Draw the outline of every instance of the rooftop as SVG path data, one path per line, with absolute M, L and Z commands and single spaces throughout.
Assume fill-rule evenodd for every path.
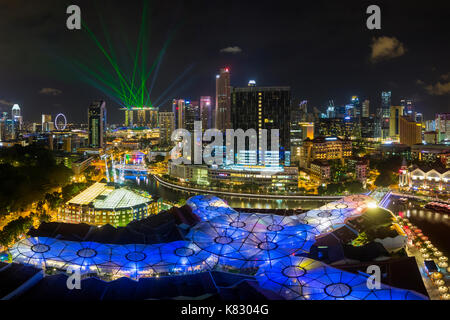
M 150 199 L 142 196 L 134 192 L 127 189 L 122 188 L 120 189 L 115 189 L 109 192 L 108 192 L 107 188 L 100 196 L 104 197 L 99 197 L 93 202 L 94 208 L 99 209 L 120 209 L 132 207 L 144 204 L 150 201 Z
M 77 205 L 87 205 L 92 204 L 97 209 L 112 209 L 110 210 L 127 208 L 148 203 L 150 199 L 132 191 L 124 188 L 116 189 L 104 183 L 98 183 L 98 182 L 83 191 L 67 202 L 68 204 Z
M 106 190 L 107 186 L 105 183 L 101 183 L 97 182 L 83 191 L 67 202 L 68 204 L 83 205 L 87 205 L 89 204 L 101 194 Z

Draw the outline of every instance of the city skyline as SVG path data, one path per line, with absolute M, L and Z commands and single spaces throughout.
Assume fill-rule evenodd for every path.
M 412 3 L 406 5 L 382 2 L 382 29 L 375 31 L 365 28 L 366 4 L 352 4 L 343 8 L 336 4 L 281 5 L 270 11 L 267 2 L 262 2 L 255 8 L 246 2 L 238 8 L 233 1 L 225 7 L 231 14 L 218 16 L 216 20 L 210 18 L 222 10 L 220 1 L 210 4 L 198 0 L 195 4 L 177 3 L 176 7 L 150 1 L 150 45 L 149 58 L 151 62 L 172 33 L 173 37 L 169 44 L 160 67 L 160 73 L 154 82 L 154 97 L 159 98 L 179 77 L 180 79 L 167 93 L 163 101 L 181 97 L 197 100 L 202 96 L 215 96 L 215 76 L 220 68 L 229 67 L 231 74 L 231 86 L 242 87 L 254 79 L 258 86 L 291 86 L 293 97 L 308 100 L 310 106 L 319 108 L 323 113 L 328 100 L 332 99 L 343 105 L 354 95 L 370 101 L 371 114 L 381 103 L 379 94 L 383 91 L 392 91 L 392 105 L 399 105 L 401 100 L 407 98 L 414 99 L 418 109 L 424 110 L 424 118 L 434 117 L 435 113 L 445 112 L 449 105 L 448 74 L 450 67 L 447 59 L 449 47 L 444 34 L 435 31 L 445 29 L 445 18 L 441 15 L 449 5 L 442 2 L 431 9 Z M 104 99 L 109 107 L 111 123 L 122 123 L 122 113 L 115 110 L 120 104 L 82 79 L 86 77 L 72 67 L 72 59 L 91 59 L 103 63 L 86 33 L 82 31 L 70 31 L 65 28 L 65 4 L 54 4 L 45 0 L 39 8 L 33 8 L 25 2 L 21 5 L 2 3 L 2 24 L 10 29 L 14 25 L 14 31 L 0 34 L 7 52 L 17 52 L 2 56 L 0 84 L 0 109 L 8 112 L 14 103 L 21 105 L 24 121 L 36 121 L 42 113 L 51 114 L 66 113 L 68 121 L 78 123 L 86 121 L 85 106 L 95 99 Z M 116 34 L 118 13 L 122 12 L 123 4 L 99 1 L 96 5 L 79 0 L 83 16 L 95 34 L 102 36 L 101 19 L 113 35 L 113 47 L 124 50 L 124 41 Z M 129 12 L 122 16 L 120 26 L 132 48 L 138 34 L 138 24 L 142 5 L 139 1 L 127 7 Z M 37 27 L 28 32 L 27 18 L 35 22 Z M 200 21 L 192 19 L 193 12 L 206 18 Z M 415 20 L 415 24 L 405 24 L 405 19 Z M 387 51 L 382 54 L 376 50 L 382 50 L 387 46 Z M 331 31 L 334 37 L 323 37 Z M 269 18 L 272 23 L 264 24 Z M 311 19 L 318 16 L 323 19 Z

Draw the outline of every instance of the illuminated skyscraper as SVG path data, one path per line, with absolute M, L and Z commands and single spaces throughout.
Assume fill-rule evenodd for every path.
M 379 109 L 378 110 L 377 115 L 379 122 L 378 134 L 381 139 L 385 139 L 389 137 L 389 133 L 390 127 L 389 122 L 390 116 L 391 98 L 392 94 L 390 90 L 389 92 L 382 92 L 381 95 L 381 105 Z
M 22 122 L 21 110 L 18 104 L 14 104 L 14 105 L 12 108 L 12 120 L 14 124 L 14 132 L 17 133 L 18 131 L 22 130 Z
M 105 101 L 95 101 L 89 106 L 88 111 L 88 117 L 89 139 L 89 147 L 94 148 L 103 148 L 104 144 L 104 135 L 106 131 L 106 105 Z
M 233 129 L 243 129 L 244 131 L 248 129 L 255 129 L 258 135 L 262 129 L 268 129 L 268 141 L 267 145 L 270 149 L 270 129 L 279 129 L 280 159 L 286 156 L 285 162 L 290 160 L 290 136 L 291 114 L 291 91 L 290 87 L 262 87 L 250 86 L 241 88 L 233 88 L 231 100 L 231 120 Z M 261 156 L 257 159 L 261 160 Z
M 402 99 L 400 103 L 400 105 L 404 107 L 404 115 L 411 115 L 413 114 L 415 110 L 413 100 L 411 99 Z
M 404 107 L 402 106 L 391 106 L 390 111 L 390 119 L 389 124 L 390 122 L 390 135 L 389 133 L 390 138 L 394 140 L 398 140 L 400 135 L 400 119 L 402 116 L 404 111 Z
M 14 118 L 19 117 L 21 116 L 21 110 L 18 104 L 14 104 L 14 106 L 12 108 L 12 119 L 16 119 Z
M 357 96 L 353 96 L 351 99 L 351 104 L 353 107 L 353 117 L 360 119 L 361 115 L 361 104 L 359 99 Z
M 200 99 L 200 115 L 202 123 L 202 129 L 205 130 L 209 129 L 213 127 L 212 114 L 212 98 L 209 96 L 202 96 Z
M 450 113 L 443 113 L 441 114 L 436 114 L 435 123 L 435 128 L 438 133 L 438 142 L 449 141 L 450 139 Z
M 49 132 L 53 130 L 53 126 L 52 117 L 51 115 L 42 114 L 42 132 Z
M 215 125 L 217 129 L 222 130 L 231 129 L 231 120 L 230 116 L 231 110 L 231 100 L 230 71 L 228 68 L 220 69 L 220 74 L 216 76 L 216 98 Z
M 172 103 L 172 112 L 174 113 L 175 129 L 181 129 L 185 128 L 185 110 L 186 106 L 185 101 L 184 99 L 174 99 Z
M 158 117 L 158 121 L 160 129 L 160 136 L 161 144 L 164 145 L 170 145 L 171 143 L 171 137 L 172 133 L 175 129 L 175 116 L 173 112 L 159 112 Z
M 192 101 L 186 100 L 185 103 L 185 125 L 184 123 L 185 129 L 186 129 L 191 132 L 195 131 L 194 130 L 194 125 L 195 121 L 200 121 L 200 109 L 199 102 L 197 101 Z
M 362 105 L 362 117 L 365 118 L 369 118 L 370 114 L 370 102 L 369 100 L 365 100 Z
M 133 127 L 134 119 L 134 111 L 131 109 L 125 109 L 125 126 L 128 127 Z
M 144 109 L 138 109 L 137 112 L 137 124 L 139 127 L 143 127 L 145 126 L 147 122 L 146 117 L 146 110 Z
M 414 121 L 409 117 L 405 116 L 401 116 L 403 117 L 400 117 L 400 143 L 410 146 L 411 146 L 415 144 L 419 144 L 422 142 L 422 138 L 421 134 L 422 130 L 421 124 Z

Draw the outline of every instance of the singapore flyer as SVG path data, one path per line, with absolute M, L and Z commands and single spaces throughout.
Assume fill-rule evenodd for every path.
M 64 114 L 60 113 L 55 118 L 55 128 L 58 130 L 65 130 L 67 125 L 67 120 Z

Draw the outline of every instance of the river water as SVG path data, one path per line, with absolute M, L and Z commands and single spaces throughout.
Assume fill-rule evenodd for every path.
M 285 200 L 267 199 L 269 200 L 261 199 L 251 199 L 243 197 L 218 196 L 227 202 L 231 207 L 238 208 L 274 209 L 303 209 L 308 210 L 317 208 L 331 201 L 329 200 Z M 179 190 L 174 190 L 161 185 L 150 176 L 149 179 L 148 184 L 140 184 L 140 188 L 142 188 L 154 196 L 155 199 L 163 198 L 165 200 L 172 202 L 177 202 L 181 199 L 187 199 L 198 194 Z
M 450 215 L 423 208 L 414 201 L 412 200 L 405 204 L 400 204 L 394 200 L 394 204 L 390 205 L 390 209 L 396 214 L 399 214 L 404 217 L 408 218 L 411 223 L 421 229 L 424 235 L 428 237 L 432 244 L 440 250 L 447 258 L 450 254 Z

